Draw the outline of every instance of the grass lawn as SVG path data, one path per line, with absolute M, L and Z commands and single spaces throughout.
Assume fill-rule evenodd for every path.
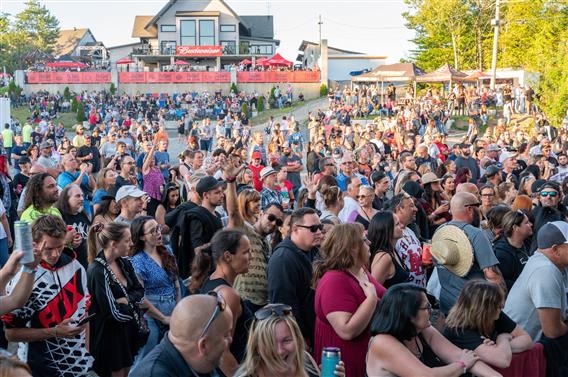
M 62 122 L 67 130 L 72 130 L 73 126 L 77 124 L 76 117 L 76 113 L 60 113 L 60 116 L 54 120 L 54 123 Z M 31 112 L 27 106 L 23 106 L 19 107 L 11 108 L 11 113 L 14 118 L 19 120 L 22 125 L 26 122 L 27 118 L 31 116 Z
M 317 98 L 302 102 L 294 102 L 291 107 L 285 107 L 281 109 L 277 108 L 273 108 L 264 111 L 260 113 L 255 117 L 251 118 L 251 125 L 257 125 L 265 123 L 270 119 L 270 116 L 274 116 L 275 118 L 279 117 L 286 115 L 295 110 L 301 107 L 306 106 L 312 102 L 320 100 L 322 98 Z

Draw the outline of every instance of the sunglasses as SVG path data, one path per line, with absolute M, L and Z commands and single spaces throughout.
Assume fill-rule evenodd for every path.
M 324 229 L 324 225 L 322 224 L 316 224 L 309 226 L 297 224 L 298 227 L 309 229 L 311 233 L 316 233 L 318 230 L 321 231 Z
M 558 194 L 558 192 L 554 191 L 542 191 L 540 194 L 541 197 L 545 197 L 549 196 L 552 197 L 556 197 Z
M 269 214 L 267 218 L 268 218 L 268 221 L 272 222 L 276 222 L 276 224 L 279 228 L 280 227 L 283 225 L 283 220 L 279 218 L 273 214 Z
M 214 291 L 211 291 L 206 294 L 215 297 L 217 300 L 217 304 L 211 316 L 205 326 L 199 338 L 201 338 L 206 335 L 207 332 L 216 318 L 226 309 L 226 303 L 222 296 L 218 294 L 218 293 Z
M 272 316 L 279 316 L 279 317 L 291 315 L 292 314 L 292 310 L 291 306 L 283 304 L 274 304 L 260 309 L 256 311 L 254 315 L 257 320 L 261 321 L 268 318 Z

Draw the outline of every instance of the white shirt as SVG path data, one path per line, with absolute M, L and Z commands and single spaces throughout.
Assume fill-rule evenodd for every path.
M 344 199 L 344 205 L 338 216 L 342 223 L 347 223 L 349 217 L 353 211 L 357 211 L 360 207 L 359 203 L 354 199 L 349 196 L 345 196 Z

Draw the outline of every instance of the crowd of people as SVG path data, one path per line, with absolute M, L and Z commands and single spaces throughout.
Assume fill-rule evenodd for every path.
M 0 156 L 0 311 L 5 339 L 0 347 L 18 342 L 17 358 L 0 353 L 0 370 L 17 370 L 24 376 L 81 376 L 93 372 L 100 376 L 318 376 L 328 362 L 321 354 L 328 347 L 339 347 L 341 362 L 333 365 L 336 376 L 568 376 L 567 276 L 568 258 L 568 129 L 552 127 L 541 114 L 534 114 L 537 127 L 528 129 L 514 117 L 508 124 L 500 118 L 485 129 L 478 108 L 485 105 L 483 94 L 470 90 L 464 104 L 471 128 L 462 141 L 450 146 L 446 140 L 452 112 L 460 105 L 432 90 L 415 101 L 413 92 L 402 102 L 391 87 L 384 102 L 372 88 L 330 90 L 329 107 L 309 114 L 307 125 L 291 116 L 271 118 L 264 130 L 256 132 L 238 106 L 248 95 L 182 95 L 153 98 L 118 96 L 102 93 L 83 94 L 89 126 L 78 125 L 73 137 L 47 120 L 33 117 L 18 130 L 7 123 L 1 133 L 5 155 Z M 191 107 L 194 100 L 206 102 L 214 111 L 201 117 L 179 118 L 178 138 L 186 149 L 176 158 L 167 152 L 172 137 L 165 128 L 164 110 L 172 106 Z M 15 220 L 31 223 L 35 261 L 20 266 L 22 251 L 12 250 Z M 30 97 L 30 107 L 43 111 L 60 105 L 56 96 L 43 94 Z M 355 120 L 363 109 L 377 117 L 371 120 Z

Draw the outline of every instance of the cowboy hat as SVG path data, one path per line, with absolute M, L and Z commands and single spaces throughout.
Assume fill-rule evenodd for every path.
M 438 229 L 432 238 L 431 253 L 439 265 L 443 265 L 447 269 L 454 274 L 463 278 L 469 272 L 473 264 L 474 255 L 470 241 L 464 232 L 456 226 L 452 225 L 447 225 Z

